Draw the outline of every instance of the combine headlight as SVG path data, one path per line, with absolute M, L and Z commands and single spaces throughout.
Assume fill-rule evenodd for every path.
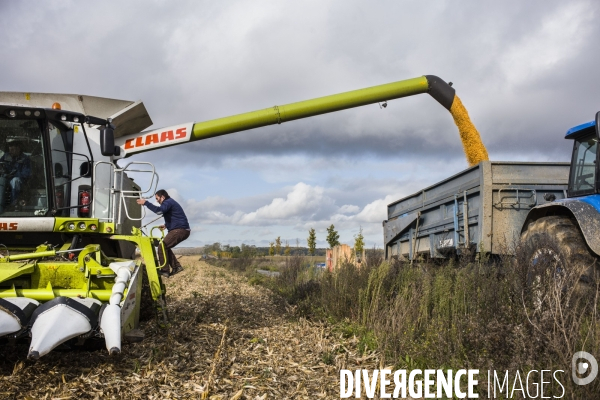
M 34 115 L 35 117 L 39 117 L 41 113 L 39 112 L 41 111 L 34 111 Z
M 64 115 L 60 115 L 60 117 L 61 121 L 65 121 L 67 120 L 67 116 L 63 114 Z
M 31 117 L 31 112 L 30 110 L 26 110 L 24 113 L 24 115 L 29 117 L 30 115 Z
M 78 123 L 79 122 L 79 118 L 76 116 L 74 116 L 73 121 L 73 122 Z
M 81 230 L 85 230 L 86 228 L 86 224 L 83 222 L 82 221 L 79 225 L 79 229 Z
M 75 224 L 73 223 L 69 223 L 67 227 L 68 227 L 69 230 L 75 230 Z
M 12 118 L 16 117 L 16 115 L 17 115 L 15 110 L 11 110 L 8 112 L 8 116 Z
M 91 224 L 89 227 L 89 228 L 91 231 L 95 231 L 97 230 L 97 226 L 95 224 Z

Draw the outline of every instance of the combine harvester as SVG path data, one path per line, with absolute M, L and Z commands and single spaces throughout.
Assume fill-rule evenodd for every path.
M 82 344 L 89 338 L 104 338 L 109 354 L 120 353 L 123 338 L 132 340 L 144 338 L 138 329 L 141 301 L 153 299 L 160 325 L 167 324 L 165 289 L 158 273 L 157 251 L 164 251 L 159 238 L 145 235 L 141 230 L 142 208 L 136 204 L 136 199 L 153 197 L 159 176 L 148 162 L 116 162 L 134 154 L 312 116 L 423 93 L 428 93 L 453 113 L 471 166 L 487 159 L 487 153 L 452 87 L 434 75 L 412 79 L 199 123 L 191 123 L 141 132 L 153 124 L 143 103 L 79 95 L 0 92 L 0 150 L 5 151 L 0 159 L 0 335 L 9 341 L 31 337 L 28 359 L 37 359 L 68 340 Z M 129 176 L 145 173 L 150 185 L 141 189 Z M 142 292 L 144 273 L 149 285 L 149 294 Z

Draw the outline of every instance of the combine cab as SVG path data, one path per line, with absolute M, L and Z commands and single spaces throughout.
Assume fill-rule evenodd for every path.
M 122 337 L 138 327 L 144 269 L 148 279 L 151 294 L 164 324 L 164 288 L 156 271 L 156 255 L 152 239 L 142 234 L 140 227 L 142 217 L 140 207 L 135 204 L 135 198 L 152 196 L 159 178 L 149 163 L 129 163 L 123 169 L 103 155 L 99 139 L 119 123 L 122 131 L 143 129 L 151 123 L 142 104 L 84 96 L 5 93 L 0 96 L 2 103 L 20 103 L 25 105 L 0 104 L 0 336 L 9 341 L 32 336 L 28 358 L 37 359 L 64 342 L 76 338 L 81 342 L 89 338 L 104 338 L 109 353 L 119 353 Z M 129 171 L 150 174 L 150 187 L 141 190 L 128 176 Z M 62 110 L 62 105 L 70 105 L 71 111 Z M 142 257 L 136 257 L 135 252 L 141 252 Z

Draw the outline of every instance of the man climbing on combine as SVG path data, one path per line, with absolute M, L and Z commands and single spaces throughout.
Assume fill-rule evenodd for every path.
M 167 258 L 167 262 L 165 263 L 162 247 L 158 248 L 159 265 L 164 265 L 160 271 L 161 276 L 168 277 L 176 274 L 184 270 L 172 250 L 175 246 L 188 238 L 191 232 L 187 218 L 180 204 L 171 198 L 165 190 L 161 189 L 155 193 L 155 198 L 159 206 L 154 205 L 144 199 L 137 199 L 138 205 L 144 205 L 156 214 L 162 214 L 166 223 L 159 227 L 162 231 L 166 228 L 168 232 L 163 241 Z
M 8 153 L 4 153 L 0 159 L 0 167 L 2 171 L 2 176 L 0 176 L 0 212 L 4 212 L 5 200 L 5 193 L 7 182 L 11 187 L 11 207 L 16 207 L 22 186 L 31 175 L 31 162 L 29 157 L 22 152 L 21 144 L 17 141 L 13 141 L 8 143 Z

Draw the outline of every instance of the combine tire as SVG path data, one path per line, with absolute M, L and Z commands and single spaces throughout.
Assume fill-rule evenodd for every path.
M 589 249 L 576 223 L 571 219 L 565 216 L 547 216 L 531 222 L 521 237 L 521 253 L 519 257 L 523 257 L 527 268 L 527 286 L 533 285 L 541 279 L 548 278 L 554 280 L 565 278 L 570 271 L 580 273 L 579 282 L 586 284 L 591 284 L 595 282 L 596 258 Z

